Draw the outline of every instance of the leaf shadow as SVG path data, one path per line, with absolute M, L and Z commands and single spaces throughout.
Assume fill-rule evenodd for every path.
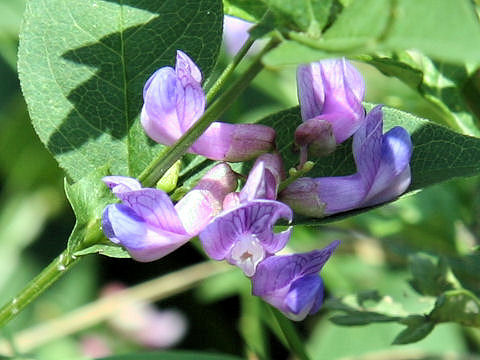
M 184 49 L 199 65 L 204 74 L 209 74 L 215 62 L 219 46 L 208 46 L 203 40 L 211 30 L 212 36 L 211 43 L 221 43 L 215 34 L 218 24 L 212 24 L 212 29 L 206 30 L 197 25 L 205 21 L 205 14 L 211 10 L 213 18 L 217 18 L 218 9 L 202 9 L 199 4 L 189 5 L 185 3 L 171 0 L 162 2 L 152 1 L 105 0 L 111 3 L 139 8 L 151 12 L 152 16 L 149 21 L 105 36 L 94 42 L 64 52 L 61 56 L 62 60 L 83 66 L 81 76 L 87 74 L 90 68 L 91 74 L 88 79 L 75 86 L 66 96 L 73 108 L 49 138 L 46 147 L 56 156 L 74 151 L 85 145 L 90 145 L 106 134 L 112 138 L 106 142 L 115 142 L 122 141 L 128 144 L 128 138 L 142 107 L 142 90 L 147 79 L 157 68 L 174 65 L 177 49 Z M 106 151 L 105 147 L 99 146 L 88 147 L 86 151 Z M 148 147 L 156 144 L 142 135 Z M 118 147 L 110 150 L 119 151 Z

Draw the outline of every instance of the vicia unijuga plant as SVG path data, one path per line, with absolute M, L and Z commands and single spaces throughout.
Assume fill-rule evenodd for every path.
M 413 311 L 385 305 L 386 299 L 375 290 L 347 296 L 333 281 L 348 275 L 341 271 L 342 256 L 357 251 L 360 245 L 352 237 L 373 214 L 381 214 L 384 223 L 396 221 L 396 209 L 429 185 L 480 174 L 480 122 L 479 117 L 480 27 L 477 5 L 470 1 L 428 0 L 419 3 L 408 0 L 299 1 L 177 0 L 128 1 L 104 0 L 54 0 L 47 2 L 31 0 L 26 3 L 18 51 L 18 70 L 21 86 L 35 132 L 65 173 L 65 193 L 77 220 L 63 252 L 0 310 L 0 326 L 4 326 L 85 257 L 106 256 L 136 263 L 174 261 L 187 246 L 204 258 L 214 275 L 224 272 L 235 275 L 241 300 L 258 307 L 254 317 L 257 328 L 267 329 L 298 359 L 318 358 L 295 329 L 327 318 L 343 327 L 393 322 L 404 326 L 391 340 L 398 344 L 414 343 L 428 336 L 439 323 L 454 322 L 471 328 L 480 326 L 478 274 L 470 270 L 478 266 L 476 233 L 469 248 L 453 257 L 425 244 L 424 254 L 409 248 L 402 253 L 404 260 L 391 266 L 410 266 L 411 286 L 419 298 L 429 297 L 430 309 Z M 389 88 L 379 90 L 370 84 L 371 72 L 397 78 L 430 104 L 432 119 L 420 118 L 369 95 L 371 88 L 388 100 Z M 261 341 L 243 327 L 241 332 L 251 358 L 266 359 L 272 356 Z M 275 111 L 259 105 L 263 90 L 277 100 Z M 301 243 L 305 224 L 319 230 L 310 242 Z M 471 256 L 474 267 L 458 270 L 463 255 Z M 403 242 L 395 238 L 378 246 L 393 248 Z M 325 236 L 338 222 L 340 231 Z M 435 24 L 448 23 L 448 30 L 440 30 Z

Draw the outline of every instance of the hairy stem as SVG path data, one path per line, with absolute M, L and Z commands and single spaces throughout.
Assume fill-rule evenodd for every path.
M 240 62 L 245 56 L 252 45 L 253 45 L 254 41 L 250 36 L 245 43 L 235 56 L 230 64 L 226 67 L 222 73 L 208 91 L 206 95 L 206 100 L 208 105 L 213 99 L 218 92 L 224 85 L 233 73 L 236 68 Z
M 217 99 L 211 106 L 209 106 L 201 118 L 172 146 L 166 152 L 162 152 L 142 173 L 139 177 L 139 179 L 145 187 L 153 187 L 162 176 L 188 149 L 202 133 L 230 107 L 233 102 L 263 68 L 261 61 L 263 55 L 278 45 L 278 39 L 272 39 L 259 54 L 255 57 L 250 65 L 242 75 L 221 95 Z

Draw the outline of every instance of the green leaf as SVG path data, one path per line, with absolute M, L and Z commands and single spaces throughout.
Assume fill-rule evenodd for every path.
M 224 13 L 233 16 L 244 19 L 251 22 L 258 22 L 263 16 L 268 9 L 267 5 L 263 2 L 258 0 L 223 0 Z
M 370 54 L 379 50 L 399 50 L 416 49 L 436 59 L 459 63 L 467 61 L 480 61 L 480 53 L 478 49 L 480 42 L 480 26 L 472 5 L 469 0 L 460 0 L 456 1 L 446 0 L 388 0 L 384 1 L 372 0 L 356 0 L 342 11 L 335 22 L 321 37 L 308 35 L 304 33 L 290 33 L 290 38 L 311 47 L 332 53 L 334 55 Z M 306 61 L 300 57 L 296 60 L 301 63 Z M 319 35 L 321 29 L 316 29 Z
M 396 109 L 383 107 L 384 121 L 384 132 L 397 125 L 404 127 L 411 134 L 413 145 L 413 153 L 411 161 L 412 181 L 409 191 L 417 190 L 430 185 L 457 177 L 473 176 L 480 172 L 480 139 L 456 133 L 445 127 Z M 263 119 L 260 123 L 274 127 L 277 131 L 277 147 L 283 158 L 286 169 L 293 167 L 298 163 L 298 153 L 294 152 L 293 142 L 295 128 L 302 122 L 299 107 L 295 107 L 277 113 Z M 312 171 L 307 175 L 310 177 L 335 176 L 349 175 L 356 172 L 351 147 L 351 141 L 348 141 L 338 147 L 334 153 L 324 158 L 312 159 L 316 164 Z M 374 104 L 366 104 L 367 111 L 373 108 Z
M 72 179 L 77 180 L 100 166 L 109 164 L 113 174 L 136 176 L 142 171 L 161 147 L 146 137 L 139 123 L 139 114 L 142 104 L 142 89 L 147 78 L 160 67 L 174 64 L 176 50 L 180 49 L 189 54 L 200 67 L 205 79 L 209 75 L 216 61 L 221 40 L 223 12 L 221 0 L 180 1 L 174 0 L 146 0 L 142 1 L 96 0 L 41 0 L 28 3 L 22 28 L 19 55 L 19 70 L 22 87 L 37 134 Z
M 363 311 L 354 311 L 349 313 L 345 315 L 337 315 L 330 318 L 330 320 L 337 325 L 348 326 L 366 325 L 367 324 L 374 323 L 395 322 L 399 320 L 399 317 L 394 317 L 383 314 L 373 312 Z
M 109 175 L 106 167 L 102 167 L 93 172 L 79 181 L 71 185 L 65 180 L 65 191 L 76 217 L 76 223 L 72 233 L 68 241 L 68 253 L 73 254 L 87 247 L 97 243 L 102 239 L 102 234 L 100 228 L 100 220 L 105 206 L 116 201 L 108 188 L 101 180 L 104 176 Z
M 471 326 L 480 327 L 480 300 L 472 293 L 464 289 L 458 290 L 451 290 L 444 293 L 438 298 L 434 308 L 430 314 L 430 318 L 437 322 L 449 322 L 451 321 L 459 323 L 465 326 Z
M 417 91 L 437 108 L 447 124 L 453 128 L 467 135 L 480 136 L 480 130 L 478 121 L 471 112 L 464 97 L 465 95 L 464 84 L 471 79 L 472 74 L 472 69 L 464 65 L 455 65 L 442 62 L 434 61 L 416 52 L 408 51 L 410 52 L 401 52 L 394 54 L 393 58 L 377 57 L 373 57 L 366 62 L 372 65 L 385 74 L 391 76 L 395 76 Z M 478 99 L 478 90 L 470 89 L 466 93 Z
M 334 0 L 299 0 L 295 1 L 283 0 L 265 0 L 271 11 L 278 15 L 281 23 L 289 27 L 306 32 L 313 36 L 319 36 L 324 26 L 326 25 L 330 15 L 330 9 Z
M 74 256 L 83 256 L 96 253 L 102 255 L 115 258 L 129 258 L 131 257 L 127 251 L 123 248 L 117 245 L 111 243 L 109 244 L 96 244 L 85 248 L 79 251 L 74 252 Z
M 409 257 L 409 265 L 413 278 L 410 282 L 413 288 L 422 295 L 433 296 L 437 296 L 445 291 L 453 288 L 453 285 L 446 279 L 449 271 L 447 262 L 443 259 L 439 259 L 424 253 L 418 253 Z
M 397 345 L 413 343 L 421 340 L 427 336 L 432 331 L 435 326 L 435 323 L 430 321 L 423 316 L 410 316 L 409 318 L 410 322 L 406 329 L 405 329 L 398 334 L 392 343 Z
M 222 354 L 206 353 L 201 352 L 179 351 L 164 351 L 160 352 L 139 353 L 120 355 L 102 358 L 98 360 L 240 360 L 240 358 L 234 356 Z

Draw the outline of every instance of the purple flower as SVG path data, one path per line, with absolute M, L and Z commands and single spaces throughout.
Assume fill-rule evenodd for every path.
M 177 50 L 176 68 L 166 67 L 160 68 L 147 80 L 143 92 L 144 103 L 141 114 L 141 123 L 148 136 L 157 142 L 166 145 L 172 145 L 201 117 L 205 109 L 205 95 L 201 87 L 202 75 L 195 63 L 183 52 Z M 237 161 L 247 160 L 267 151 L 273 146 L 275 131 L 268 126 L 253 124 L 231 124 L 214 122 L 197 140 L 188 151 L 214 160 Z
M 258 264 L 268 256 L 277 252 L 285 246 L 290 236 L 291 229 L 278 233 L 273 233 L 273 225 L 281 218 L 291 221 L 293 214 L 289 207 L 277 201 L 267 200 L 254 200 L 222 213 L 206 226 L 199 236 L 204 249 L 208 256 L 215 260 L 226 260 L 231 264 L 240 267 L 247 276 L 252 276 Z
M 256 273 L 252 278 L 252 291 L 253 295 L 259 296 L 282 312 L 286 316 L 291 319 L 296 321 L 303 320 L 307 315 L 316 313 L 323 303 L 324 291 L 324 286 L 321 278 L 318 273 L 333 253 L 339 244 L 339 241 L 335 241 L 323 249 L 311 251 L 307 253 L 279 256 L 273 256 L 266 259 L 258 265 Z
M 364 110 L 362 104 L 364 98 L 365 86 L 362 76 L 346 59 L 330 59 L 299 66 L 297 73 L 297 86 L 302 118 L 304 123 L 298 127 L 295 133 L 295 140 L 299 146 L 304 147 L 311 144 L 309 151 L 322 155 L 329 153 L 335 149 L 335 144 L 341 143 L 351 136 L 360 126 L 364 119 Z
M 226 260 L 230 263 L 241 268 L 247 276 L 252 276 L 255 272 L 256 266 L 265 258 L 281 250 L 289 240 L 291 229 L 278 233 L 273 233 L 273 227 L 278 219 L 282 218 L 291 221 L 293 214 L 289 207 L 275 200 L 282 170 L 281 159 L 278 154 L 264 154 L 255 162 L 244 187 L 240 193 L 230 197 L 227 195 L 224 201 L 224 211 L 205 227 L 199 236 L 205 251 L 212 258 L 216 260 Z
M 241 48 L 247 40 L 249 36 L 248 30 L 253 26 L 253 24 L 244 20 L 231 16 L 226 15 L 224 18 L 224 40 L 227 52 L 231 55 L 236 54 Z
M 365 123 L 358 129 L 353 138 L 353 151 L 358 173 L 348 176 L 312 178 L 301 178 L 294 182 L 281 193 L 280 199 L 292 207 L 297 213 L 309 216 L 321 217 L 322 215 L 328 215 L 363 207 L 371 206 L 392 200 L 402 194 L 409 186 L 411 179 L 411 173 L 409 164 L 412 152 L 412 144 L 409 134 L 404 128 L 397 126 L 382 135 L 383 116 L 381 106 L 376 106 L 366 117 Z M 314 209 L 315 204 L 319 205 Z
M 131 178 L 120 176 L 110 176 L 103 179 L 122 203 L 108 205 L 103 212 L 102 221 L 102 228 L 104 233 L 111 241 L 124 247 L 135 260 L 146 262 L 156 260 L 172 252 L 198 234 L 209 221 L 221 211 L 221 205 L 226 194 L 230 192 L 236 188 L 236 177 L 227 164 L 220 164 L 210 170 L 199 182 L 196 187 L 174 206 L 167 194 L 161 190 L 149 188 L 142 188 L 139 182 Z

